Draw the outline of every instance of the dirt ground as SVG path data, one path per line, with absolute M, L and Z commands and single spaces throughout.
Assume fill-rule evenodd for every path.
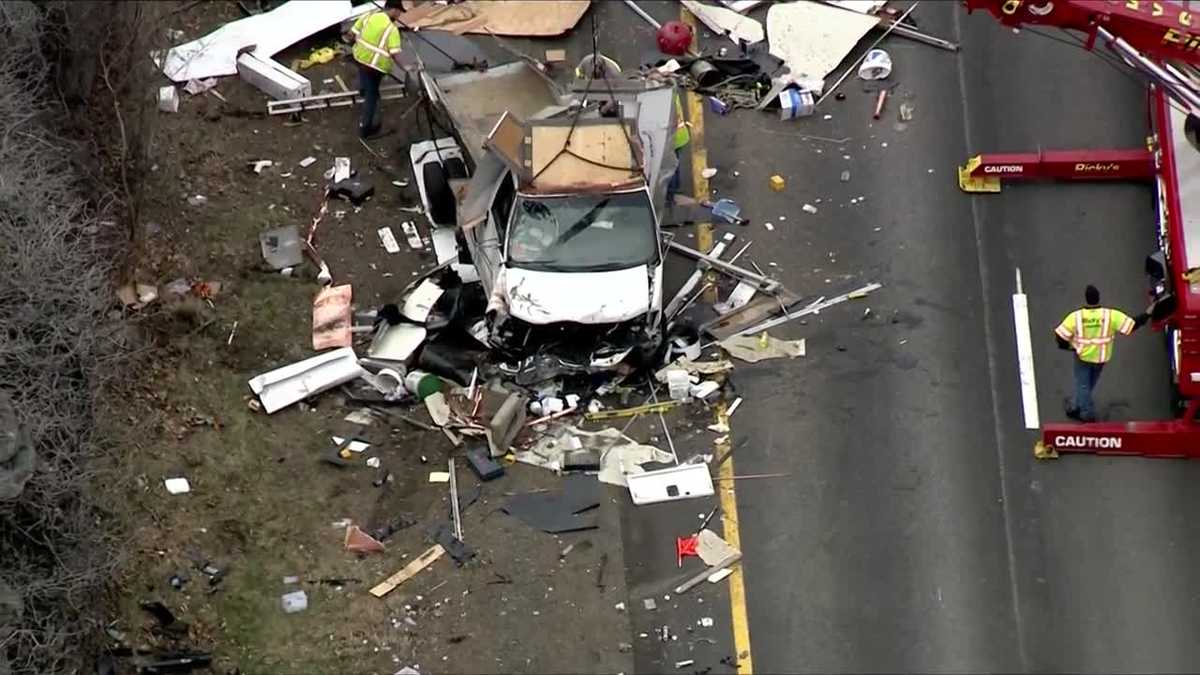
M 342 155 L 377 191 L 361 210 L 336 200 L 320 225 L 315 242 L 339 284 L 353 284 L 355 308 L 363 311 L 393 300 L 416 273 L 433 265 L 432 252 L 387 254 L 376 239 L 376 228 L 423 220 L 397 209 L 418 204 L 415 185 L 398 189 L 391 181 L 411 178 L 406 155 L 411 138 L 403 127 L 368 149 L 356 137 L 356 108 L 308 112 L 299 126 L 265 114 L 265 96 L 233 77 L 216 87 L 227 103 L 205 94 L 184 98 L 179 113 L 162 115 L 146 213 L 146 253 L 139 280 L 160 286 L 176 279 L 221 282 L 211 300 L 164 298 L 129 319 L 149 346 L 142 370 L 130 376 L 132 395 L 111 404 L 108 434 L 124 451 L 137 488 L 124 495 L 118 515 L 130 534 L 120 613 L 109 630 L 114 643 L 150 651 L 197 650 L 214 654 L 212 673 L 392 673 L 406 665 L 428 672 L 630 672 L 629 616 L 615 606 L 626 601 L 617 500 L 628 497 L 611 488 L 602 504 L 599 529 L 562 536 L 546 535 L 499 511 L 506 495 L 559 487 L 560 477 L 538 468 L 513 464 L 503 478 L 479 486 L 479 499 L 464 512 L 464 539 L 477 556 L 460 567 L 446 556 L 381 600 L 366 591 L 430 547 L 430 529 L 449 520 L 447 485 L 427 482 L 429 471 L 443 470 L 454 449 L 442 434 L 380 422 L 358 429 L 342 419 L 357 407 L 336 391 L 268 416 L 250 409 L 249 377 L 312 355 L 310 332 L 315 270 L 310 264 L 290 278 L 263 268 L 257 233 L 287 224 L 307 228 L 322 196 L 322 174 Z M 338 467 L 321 461 L 335 433 L 367 439 L 382 467 Z M 205 3 L 178 15 L 177 27 L 189 40 L 239 16 L 234 3 Z M 399 528 L 385 540 L 386 552 L 362 556 L 343 550 L 345 520 L 367 529 Z M 342 60 L 306 71 L 316 91 L 337 91 L 336 73 L 353 87 L 354 68 Z M 160 601 L 187 627 L 164 628 L 139 604 Z M 282 612 L 281 594 L 304 589 L 309 609 L 293 615 Z M 285 63 L 337 38 L 325 34 L 277 58 Z M 192 492 L 170 496 L 162 481 L 186 476 Z M 478 483 L 468 469 L 459 468 L 460 493 L 470 494 Z M 382 101 L 384 114 L 396 115 L 408 101 Z M 248 165 L 265 158 L 275 163 L 257 176 Z M 118 672 L 132 672 L 133 659 L 120 659 Z M 298 163 L 308 155 L 317 161 L 305 169 Z

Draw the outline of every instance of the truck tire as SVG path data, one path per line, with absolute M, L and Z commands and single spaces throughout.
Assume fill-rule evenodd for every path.
M 453 193 L 449 185 L 449 178 L 463 178 L 467 176 L 466 167 L 459 158 L 450 158 L 443 163 L 431 162 L 424 165 L 422 178 L 427 199 L 429 203 L 431 221 L 440 226 L 452 226 L 456 224 L 456 201 Z

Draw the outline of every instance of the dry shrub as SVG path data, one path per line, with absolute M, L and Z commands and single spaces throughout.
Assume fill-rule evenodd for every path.
M 18 497 L 0 503 L 0 589 L 12 589 L 20 597 L 0 614 L 0 672 L 49 673 L 85 671 L 101 637 L 109 580 L 120 553 L 115 530 L 91 489 L 103 464 L 94 423 L 98 397 L 118 368 L 123 351 L 115 346 L 113 322 L 105 319 L 112 306 L 112 288 L 137 230 L 140 173 L 151 137 L 153 70 L 146 53 L 163 30 L 158 24 L 169 5 L 114 2 L 26 2 L 17 0 L 0 3 L 0 395 L 7 395 L 37 456 L 36 470 Z

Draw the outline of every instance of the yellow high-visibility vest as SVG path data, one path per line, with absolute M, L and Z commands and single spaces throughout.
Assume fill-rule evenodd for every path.
M 690 131 L 684 117 L 683 109 L 680 97 L 676 90 L 674 97 L 677 123 L 674 135 L 674 149 L 678 150 L 686 146 L 690 141 Z
M 1129 336 L 1135 328 L 1135 320 L 1118 310 L 1107 308 L 1083 308 L 1074 311 L 1067 315 L 1055 330 L 1056 335 L 1070 343 L 1081 361 L 1100 364 L 1106 363 L 1112 357 L 1114 340 L 1117 333 Z
M 401 51 L 401 40 L 400 31 L 385 12 L 375 11 L 360 16 L 355 22 L 351 31 L 355 39 L 352 53 L 357 62 L 386 74 L 391 72 L 394 56 Z

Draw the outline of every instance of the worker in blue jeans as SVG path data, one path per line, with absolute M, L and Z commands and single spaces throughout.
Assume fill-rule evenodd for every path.
M 1104 366 L 1111 359 L 1116 334 L 1129 335 L 1149 321 L 1155 305 L 1151 304 L 1146 311 L 1133 318 L 1116 309 L 1100 306 L 1100 291 L 1094 286 L 1090 285 L 1085 288 L 1085 306 L 1069 313 L 1055 329 L 1055 335 L 1059 348 L 1073 352 L 1073 370 L 1075 389 L 1074 402 L 1067 401 L 1065 405 L 1067 416 L 1082 422 L 1095 422 L 1096 416 L 1092 393 L 1097 384 Z
M 370 11 L 359 17 L 346 37 L 353 40 L 352 53 L 359 71 L 359 91 L 363 98 L 359 134 L 364 139 L 374 138 L 385 133 L 375 121 L 382 79 L 392 72 L 395 58 L 401 51 L 401 34 L 395 20 L 404 13 L 398 0 L 388 0 L 383 10 Z

